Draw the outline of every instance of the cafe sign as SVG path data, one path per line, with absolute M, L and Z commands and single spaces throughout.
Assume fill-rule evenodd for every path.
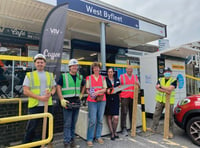
M 0 25 L 0 35 L 2 35 L 14 37 L 23 38 L 28 39 L 39 40 L 40 34 L 38 33 L 31 32 L 22 30 L 15 28 L 11 28 L 1 27 Z

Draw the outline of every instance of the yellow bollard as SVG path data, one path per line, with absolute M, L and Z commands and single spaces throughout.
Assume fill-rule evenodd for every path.
M 142 118 L 142 128 L 145 133 L 146 131 L 146 119 L 145 106 L 144 95 L 144 91 L 142 88 L 141 93 L 141 104 Z

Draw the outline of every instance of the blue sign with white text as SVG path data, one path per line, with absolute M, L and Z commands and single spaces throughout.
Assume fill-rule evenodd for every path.
M 89 2 L 85 0 L 57 0 L 57 5 L 59 5 L 65 3 L 69 3 L 69 9 L 73 11 L 94 17 L 100 18 L 102 19 L 116 23 L 122 24 L 133 28 L 139 29 L 139 20 L 136 19 L 125 14 L 123 14 L 119 12 L 114 11 L 110 9 L 100 6 L 91 2 Z

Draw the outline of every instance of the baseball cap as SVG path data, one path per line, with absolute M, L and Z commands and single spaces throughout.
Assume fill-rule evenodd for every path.
M 164 72 L 168 72 L 166 71 L 172 72 L 171 68 L 167 67 L 165 67 L 164 70 Z

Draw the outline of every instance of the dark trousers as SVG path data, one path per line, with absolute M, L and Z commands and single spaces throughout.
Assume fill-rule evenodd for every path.
M 63 108 L 63 112 L 64 128 L 63 126 L 64 130 L 64 143 L 69 143 L 74 140 L 75 134 L 75 128 L 78 117 L 79 112 L 79 108 L 69 109 L 67 109 Z
M 133 103 L 133 99 L 129 98 L 121 98 L 121 126 L 122 130 L 124 128 L 126 128 L 126 120 L 127 114 L 129 111 L 130 126 L 131 126 L 132 121 L 132 117 Z
M 35 132 L 37 127 L 40 120 L 43 120 L 41 119 L 34 119 L 30 120 L 27 122 L 26 131 L 24 138 L 23 143 L 28 143 L 34 141 L 36 138 Z M 37 107 L 29 108 L 28 113 L 31 114 L 44 113 L 44 108 L 43 106 L 39 106 Z M 48 111 L 49 113 L 53 113 L 53 108 L 52 106 L 48 106 Z M 48 119 L 47 122 L 47 129 L 46 132 L 47 130 L 46 134 L 47 132 L 46 137 L 48 134 Z M 39 136 L 41 140 L 41 133 Z
M 151 127 L 154 131 L 158 131 L 157 130 L 159 123 L 160 118 L 165 107 L 165 103 L 160 102 L 156 102 L 155 111 L 153 117 L 153 123 Z M 174 105 L 172 104 L 170 104 L 170 111 L 169 126 L 169 130 L 173 133 L 174 122 L 173 111 Z

